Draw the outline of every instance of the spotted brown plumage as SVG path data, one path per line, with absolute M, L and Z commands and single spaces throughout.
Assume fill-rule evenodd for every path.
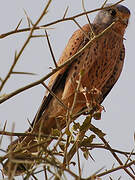
M 92 88 L 95 88 L 102 92 L 102 99 L 98 102 L 99 104 L 103 101 L 114 85 L 118 79 L 121 73 L 124 61 L 125 51 L 124 44 L 123 46 L 124 33 L 128 23 L 130 15 L 130 11 L 125 7 L 121 5 L 117 5 L 113 7 L 109 7 L 105 10 L 101 10 L 97 15 L 92 25 L 91 25 L 95 35 L 97 35 L 107 28 L 110 25 L 114 22 L 116 23 L 113 26 L 101 36 L 97 39 L 92 42 L 88 47 L 84 49 L 81 53 L 71 64 L 66 66 L 57 72 L 52 76 L 48 87 L 49 87 L 54 94 L 70 109 L 72 106 L 81 70 L 83 73 L 81 80 L 81 87 L 85 89 L 90 92 Z M 32 127 L 28 130 L 32 133 L 38 133 L 40 128 L 42 134 L 50 134 L 52 128 L 58 128 L 62 129 L 66 126 L 66 122 L 65 117 L 68 110 L 62 106 L 55 97 L 54 97 L 48 92 L 47 92 L 37 113 L 32 124 Z M 58 62 L 58 66 L 59 66 L 68 60 L 72 56 L 88 43 L 91 38 L 92 33 L 89 24 L 82 27 L 83 31 L 80 29 L 74 32 L 62 54 L 61 58 Z M 9 147 L 7 152 L 10 152 L 10 150 L 14 151 L 20 148 L 27 147 L 35 143 L 35 139 L 29 136 L 30 137 L 20 138 L 13 142 Z M 77 97 L 75 105 L 71 114 L 75 114 L 86 108 L 86 100 L 84 94 L 79 90 Z M 16 166 L 16 171 L 15 175 L 18 175 L 24 172 L 26 167 L 29 169 L 30 165 L 22 164 L 21 163 Z M 29 157 L 31 152 L 36 152 L 38 149 L 33 149 L 24 153 L 24 155 L 18 155 L 14 157 L 15 159 L 24 160 Z M 8 174 L 8 168 L 10 161 L 8 159 L 4 165 L 4 173 Z M 15 166 L 14 162 L 10 167 L 12 170 Z

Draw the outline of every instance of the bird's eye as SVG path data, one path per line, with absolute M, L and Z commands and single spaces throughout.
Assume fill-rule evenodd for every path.
M 108 10 L 112 17 L 115 17 L 116 15 L 116 10 L 112 9 L 110 9 Z

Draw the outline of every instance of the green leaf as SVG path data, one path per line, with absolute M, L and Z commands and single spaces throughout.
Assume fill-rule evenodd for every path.
M 102 132 L 102 131 L 91 124 L 90 128 L 89 129 L 100 137 L 104 137 L 106 134 Z
M 69 129 L 67 128 L 66 128 L 65 132 L 67 136 L 71 136 L 71 133 Z
M 93 114 L 93 118 L 96 120 L 101 120 L 101 113 L 102 112 L 98 111 Z
M 60 149 L 63 151 L 65 150 L 65 144 L 61 142 L 59 144 Z
M 78 123 L 74 123 L 73 127 L 71 128 L 75 131 L 76 131 L 80 128 L 80 124 Z
M 89 151 L 87 150 L 83 152 L 83 155 L 86 160 L 88 160 L 89 156 Z
M 60 131 L 57 129 L 52 129 L 51 134 L 51 135 L 56 136 L 60 136 Z
M 87 131 L 87 129 L 89 129 L 91 122 L 92 116 L 90 115 L 88 115 L 81 126 L 80 127 L 80 131 Z
M 81 69 L 80 74 L 82 77 L 84 75 L 85 71 L 84 69 Z
M 94 141 L 92 140 L 96 137 L 93 133 L 90 137 L 86 138 L 82 141 L 81 145 L 86 147 L 92 145 L 90 144 Z

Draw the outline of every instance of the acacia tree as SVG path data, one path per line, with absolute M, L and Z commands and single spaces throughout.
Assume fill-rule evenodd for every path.
M 18 151 L 6 153 L 0 157 L 0 161 L 3 166 L 5 160 L 10 157 L 10 161 L 14 160 L 13 157 L 19 153 L 23 155 L 23 151 L 30 149 L 34 147 L 39 147 L 39 152 L 35 155 L 31 154 L 30 158 L 23 157 L 25 163 L 32 164 L 31 169 L 27 171 L 22 177 L 22 179 L 38 179 L 36 174 L 44 173 L 44 179 L 48 180 L 51 176 L 52 178 L 57 179 L 65 178 L 70 176 L 74 179 L 83 179 L 81 180 L 90 179 L 99 179 L 103 177 L 121 169 L 127 173 L 130 178 L 135 179 L 135 173 L 132 166 L 135 164 L 135 160 L 132 160 L 132 156 L 135 155 L 133 152 L 126 152 L 111 148 L 110 144 L 106 141 L 105 137 L 105 133 L 96 127 L 91 122 L 92 118 L 96 119 L 100 119 L 103 108 L 96 103 L 93 103 L 92 109 L 88 114 L 84 111 L 80 112 L 80 114 L 76 114 L 76 117 L 86 114 L 85 115 L 81 124 L 78 119 L 73 122 L 71 118 L 72 110 L 70 112 L 70 117 L 67 112 L 67 124 L 65 128 L 61 131 L 58 129 L 54 129 L 50 135 L 40 135 L 39 139 L 39 134 L 23 133 L 7 132 L 5 123 L 4 128 L 0 131 L 1 137 L 1 145 L 2 143 L 4 135 L 13 137 L 14 136 L 21 137 L 30 136 L 35 137 L 36 141 L 38 137 L 37 143 L 32 146 L 20 149 Z M 53 96 L 64 106 L 60 100 L 47 86 L 44 81 L 46 80 L 59 70 L 65 66 L 73 62 L 78 55 L 86 48 L 90 45 L 90 43 L 101 36 L 108 30 L 112 27 L 112 24 L 102 32 L 100 34 L 96 35 L 80 50 L 63 64 L 61 66 L 57 66 L 57 63 L 51 46 L 51 42 L 49 38 L 48 33 L 50 26 L 63 22 L 72 21 L 81 29 L 81 27 L 78 23 L 76 19 L 79 17 L 84 16 L 88 21 L 90 23 L 88 15 L 104 8 L 107 1 L 103 4 L 101 8 L 95 9 L 90 11 L 86 11 L 84 7 L 84 2 L 82 1 L 83 8 L 83 12 L 74 16 L 67 17 L 68 7 L 65 11 L 62 18 L 43 25 L 38 25 L 42 19 L 46 14 L 51 3 L 54 3 L 50 0 L 48 1 L 43 11 L 35 23 L 33 25 L 32 21 L 25 11 L 28 23 L 28 28 L 20 28 L 22 21 L 21 19 L 18 24 L 14 30 L 0 35 L 0 38 L 3 39 L 10 36 L 14 34 L 18 34 L 22 32 L 29 32 L 28 36 L 25 42 L 19 51 L 15 52 L 14 60 L 5 78 L 0 78 L 1 82 L 0 89 L 1 92 L 3 88 L 12 75 L 22 74 L 29 75 L 35 75 L 35 73 L 25 72 L 17 72 L 14 70 L 16 65 L 19 61 L 21 56 L 24 52 L 29 43 L 32 38 L 46 38 L 49 48 L 49 53 L 51 53 L 55 68 L 50 70 L 50 72 L 40 79 L 23 87 L 19 88 L 11 93 L 2 95 L 0 99 L 1 104 L 13 97 L 31 88 L 40 84 L 44 86 L 50 93 Z M 107 170 L 101 167 L 101 169 L 95 169 L 95 174 L 90 174 L 88 178 L 83 178 L 81 166 L 82 154 L 87 161 L 90 157 L 92 161 L 93 159 L 90 153 L 92 149 L 101 149 L 108 150 L 112 154 L 114 158 L 120 165 Z M 46 30 L 44 35 L 35 35 L 34 32 L 42 29 Z M 119 157 L 119 153 L 128 158 L 125 164 Z M 8 179 L 14 179 L 14 170 L 8 173 Z M 43 148 L 43 145 L 51 140 L 54 142 L 50 145 Z M 78 171 L 74 172 L 71 167 L 73 165 L 78 167 Z M 74 103 L 76 100 L 76 95 L 80 85 L 78 81 L 78 85 L 74 99 Z M 92 88 L 91 95 L 95 101 L 95 94 Z M 99 143 L 95 143 L 93 139 L 100 139 Z M 77 157 L 77 162 L 73 159 L 74 155 L 78 156 Z M 2 169 L 1 171 L 2 177 L 5 178 Z M 80 80 L 83 73 L 84 72 L 80 72 Z M 121 0 L 115 4 L 122 2 Z M 99 92 L 96 91 L 97 96 Z

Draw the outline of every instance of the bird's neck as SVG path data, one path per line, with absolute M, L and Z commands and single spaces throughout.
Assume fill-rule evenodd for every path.
M 109 32 L 111 30 L 117 34 L 119 36 L 117 37 L 122 37 L 123 38 L 125 31 L 125 26 L 118 22 L 117 22 L 111 27 L 110 28 Z M 96 25 L 94 23 L 93 29 L 95 33 L 95 34 L 99 34 L 100 33 L 106 29 L 108 29 L 106 28 L 108 27 L 105 23 L 103 27 L 103 25 L 101 26 L 100 24 Z
M 125 32 L 125 27 L 126 29 L 125 25 L 122 24 L 118 22 L 115 24 L 114 25 L 112 28 L 112 30 L 118 34 L 118 35 L 123 37 Z

